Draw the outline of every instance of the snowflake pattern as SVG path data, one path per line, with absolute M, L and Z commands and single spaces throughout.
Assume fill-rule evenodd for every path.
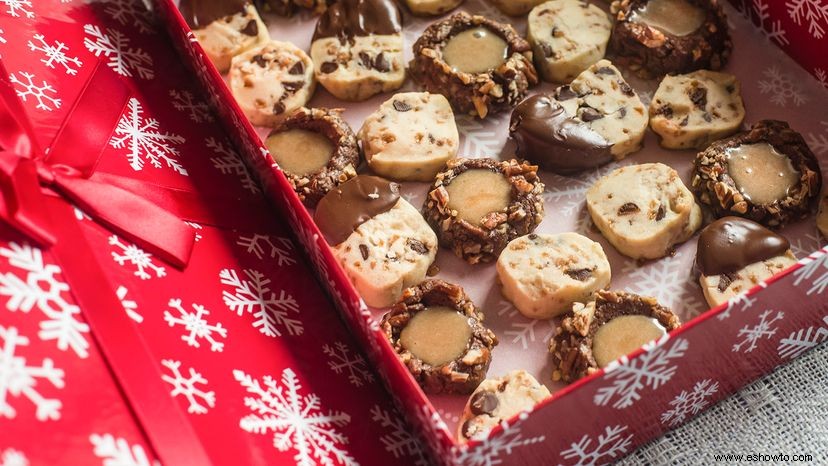
M 45 57 L 40 60 L 49 68 L 56 69 L 56 64 L 62 66 L 66 74 L 76 76 L 79 68 L 84 64 L 76 57 L 67 56 L 68 48 L 65 43 L 56 40 L 53 45 L 47 42 L 44 35 L 40 34 L 36 34 L 32 38 L 39 43 L 36 43 L 30 40 L 26 43 L 32 52 L 41 52 Z
M 821 68 L 815 68 L 813 71 L 814 76 L 815 76 L 820 84 L 828 90 L 828 72 Z
M 823 133 L 807 133 L 807 143 L 810 149 L 815 153 L 819 155 L 828 155 L 828 135 L 828 121 L 821 121 L 820 124 L 825 127 Z M 826 82 L 824 86 L 828 87 L 828 82 Z
M 756 29 L 770 40 L 775 41 L 780 45 L 788 45 L 789 41 L 786 36 L 786 31 L 783 29 L 781 20 L 777 19 L 772 19 L 769 11 L 769 6 L 766 0 L 753 0 L 751 5 L 749 0 L 742 0 L 741 11 L 743 15 L 756 24 Z
M 681 391 L 669 404 L 672 408 L 661 414 L 661 422 L 672 427 L 678 426 L 690 417 L 694 416 L 704 409 L 710 402 L 709 398 L 718 391 L 718 383 L 710 379 L 705 379 L 696 383 L 691 391 Z
M 104 466 L 161 466 L 159 461 L 151 461 L 142 446 L 138 444 L 130 445 L 125 438 L 115 437 L 111 434 L 106 433 L 101 435 L 94 433 L 90 435 L 89 440 L 93 447 L 93 454 L 102 459 Z
M 220 282 L 235 289 L 231 291 L 223 290 L 223 302 L 240 316 L 245 313 L 251 313 L 254 318 L 253 327 L 258 329 L 262 334 L 272 337 L 280 337 L 285 330 L 289 335 L 301 335 L 303 331 L 302 321 L 289 317 L 291 313 L 299 313 L 299 306 L 295 299 L 284 290 L 280 290 L 278 298 L 270 288 L 271 280 L 258 271 L 251 269 L 243 270 L 247 279 L 241 279 L 235 270 L 225 269 L 220 272 Z
M 170 371 L 171 375 L 162 374 L 162 380 L 172 385 L 173 389 L 170 393 L 173 398 L 182 395 L 189 401 L 188 413 L 195 414 L 204 414 L 208 412 L 208 408 L 213 408 L 215 405 L 215 392 L 202 389 L 197 387 L 199 385 L 206 385 L 208 382 L 201 374 L 191 367 L 189 370 L 189 376 L 186 377 L 180 373 L 181 362 L 173 360 L 166 359 L 161 361 L 161 364 Z
M 108 240 L 109 245 L 113 246 L 120 251 L 112 251 L 111 254 L 115 262 L 122 266 L 129 264 L 135 267 L 134 275 L 144 280 L 153 279 L 153 274 L 158 278 L 166 276 L 166 271 L 165 267 L 155 264 L 152 259 L 152 255 L 144 251 L 135 245 L 123 243 L 116 235 L 111 235 Z
M 280 383 L 269 375 L 265 375 L 261 382 L 240 370 L 233 370 L 235 380 L 253 396 L 245 397 L 244 403 L 252 412 L 240 420 L 240 427 L 245 431 L 258 434 L 267 434 L 272 431 L 274 447 L 283 452 L 291 450 L 296 454 L 292 457 L 298 466 L 334 465 L 357 466 L 357 462 L 345 449 L 349 439 L 335 428 L 346 426 L 350 421 L 350 417 L 347 413 L 336 411 L 323 411 L 320 398 L 314 393 L 303 395 L 301 383 L 292 369 L 287 368 L 282 371 Z
M 808 97 L 796 83 L 789 74 L 781 72 L 778 67 L 772 66 L 761 73 L 766 78 L 757 81 L 758 86 L 761 94 L 770 94 L 769 100 L 773 103 L 781 107 L 785 107 L 790 103 L 798 107 L 808 101 Z
M 217 341 L 216 337 L 227 338 L 227 329 L 222 326 L 221 323 L 211 324 L 203 318 L 211 313 L 204 306 L 197 304 L 192 304 L 193 312 L 189 312 L 183 307 L 181 299 L 170 299 L 168 305 L 172 310 L 177 311 L 177 315 L 172 314 L 169 309 L 164 311 L 164 320 L 168 323 L 170 327 L 178 326 L 182 326 L 187 333 L 181 336 L 181 340 L 186 342 L 190 346 L 198 348 L 200 345 L 199 340 L 203 339 L 210 343 L 210 351 L 219 352 L 223 351 L 224 343 Z
M 524 437 L 519 424 L 529 416 L 525 411 L 519 415 L 517 422 L 510 425 L 505 421 L 501 422 L 502 431 L 498 434 L 482 440 L 475 447 L 459 449 L 455 456 L 453 464 L 465 466 L 493 466 L 501 464 L 516 449 L 545 441 L 545 436 Z
M 246 252 L 255 255 L 258 259 L 262 259 L 266 256 L 271 259 L 275 259 L 278 266 L 288 266 L 296 263 L 296 259 L 290 254 L 293 247 L 291 239 L 283 237 L 272 237 L 268 235 L 254 234 L 251 236 L 240 235 L 236 243 L 244 248 Z
M 122 26 L 132 26 L 141 33 L 152 33 L 155 29 L 155 17 L 142 0 L 107 0 L 103 11 Z
M 17 328 L 0 326 L 0 338 L 4 342 L 0 350 L 0 417 L 11 418 L 16 418 L 16 411 L 12 406 L 9 398 L 22 396 L 30 401 L 36 408 L 35 416 L 39 421 L 56 420 L 60 418 L 61 400 L 45 397 L 36 389 L 39 381 L 47 381 L 57 389 L 62 389 L 64 385 L 64 371 L 55 367 L 51 359 L 45 358 L 40 366 L 26 365 L 26 358 L 15 354 L 18 348 L 29 345 L 29 338 L 19 334 Z
M 480 157 L 495 156 L 499 154 L 504 144 L 503 138 L 500 137 L 494 126 L 485 126 L 480 120 L 475 117 L 464 115 L 458 115 L 456 120 L 458 132 L 460 136 L 460 146 L 459 153 L 469 157 Z M 488 120 L 502 118 L 504 115 L 492 115 Z
M 120 284 L 116 290 L 116 295 L 128 317 L 137 323 L 143 323 L 143 317 L 137 310 L 138 306 L 135 300 L 127 299 L 128 289 Z
M 109 145 L 117 149 L 129 148 L 127 157 L 131 167 L 136 171 L 142 170 L 145 164 L 145 158 L 154 168 L 160 168 L 165 165 L 182 175 L 189 175 L 177 159 L 179 152 L 174 146 L 185 142 L 184 138 L 176 134 L 160 131 L 158 119 L 150 118 L 145 118 L 143 107 L 137 98 L 131 98 L 126 111 L 119 121 Z
M 196 99 L 192 92 L 185 90 L 180 90 L 170 89 L 169 94 L 173 107 L 177 110 L 187 115 L 191 121 L 198 123 L 215 121 L 209 106 L 206 102 L 200 101 Z
M 776 312 L 776 316 L 770 317 L 775 311 L 771 310 L 765 310 L 759 317 L 759 322 L 755 325 L 751 327 L 746 325 L 741 328 L 736 336 L 742 340 L 733 345 L 732 352 L 743 352 L 748 353 L 756 349 L 759 341 L 764 338 L 769 339 L 776 333 L 777 329 L 773 328 L 773 324 L 784 317 L 784 312 Z
M 801 25 L 803 21 L 807 23 L 808 27 L 808 32 L 816 39 L 822 39 L 826 33 L 825 28 L 828 27 L 828 4 L 824 4 L 821 0 L 787 0 L 786 5 L 789 16 L 797 25 Z
M 678 251 L 673 255 L 659 260 L 639 265 L 636 261 L 626 260 L 621 272 L 631 281 L 627 291 L 642 294 L 651 295 L 664 305 L 670 307 L 683 316 L 694 316 L 707 309 L 707 305 L 698 296 L 698 286 L 691 271 L 688 270 L 685 256 L 689 251 Z
M 32 73 L 22 71 L 16 74 L 12 73 L 10 76 L 10 80 L 13 85 L 17 86 L 16 93 L 24 102 L 28 102 L 29 96 L 37 102 L 36 109 L 47 111 L 52 111 L 61 107 L 62 99 L 55 97 L 56 91 L 53 86 L 44 81 L 39 85 L 35 83 L 36 76 Z
M 129 38 L 118 30 L 109 29 L 104 32 L 98 25 L 86 24 L 83 31 L 90 37 L 84 37 L 84 46 L 97 57 L 104 57 L 108 59 L 107 65 L 118 74 L 127 77 L 137 76 L 143 79 L 152 79 L 154 75 L 151 58 L 145 51 L 139 48 L 129 47 Z
M 690 345 L 686 339 L 680 338 L 666 349 L 669 336 L 666 335 L 659 340 L 648 344 L 644 346 L 645 351 L 636 358 L 630 359 L 625 356 L 605 367 L 605 380 L 613 382 L 608 386 L 602 387 L 597 390 L 593 400 L 596 405 L 603 406 L 612 403 L 612 407 L 618 409 L 624 409 L 631 406 L 641 399 L 641 391 L 647 387 L 655 391 L 671 380 L 678 368 L 674 363 L 676 359 L 682 358 Z
M 794 282 L 794 286 L 810 286 L 806 292 L 806 295 L 821 294 L 828 288 L 828 249 L 824 249 L 813 254 L 809 257 L 800 262 L 803 266 L 792 273 L 796 279 Z
M 0 466 L 29 466 L 30 463 L 24 453 L 18 450 L 11 448 L 7 448 L 0 453 Z
M 777 348 L 779 356 L 783 359 L 791 359 L 799 357 L 807 351 L 828 340 L 828 315 L 823 320 L 824 325 L 818 327 L 812 326 L 792 332 L 788 337 L 781 339 Z
M 552 320 L 530 319 L 523 317 L 511 303 L 501 298 L 497 312 L 499 316 L 507 316 L 510 328 L 503 331 L 503 335 L 511 339 L 511 343 L 521 345 L 523 350 L 527 350 L 530 344 L 540 341 L 544 342 L 548 340 L 554 332 L 555 327 Z M 539 327 L 546 327 L 546 331 L 542 331 Z
M 585 194 L 587 190 L 595 184 L 595 182 L 620 166 L 619 164 L 609 164 L 595 170 L 591 170 L 583 173 L 570 176 L 564 176 L 553 173 L 544 174 L 545 178 L 546 190 L 543 194 L 545 202 L 554 203 L 556 207 L 560 207 L 560 211 L 565 217 L 570 217 L 583 211 L 586 212 L 585 205 Z
M 0 0 L 0 4 L 4 5 L 7 8 L 6 13 L 13 17 L 21 17 L 21 15 L 31 19 L 35 17 L 35 13 L 31 10 L 32 6 L 31 0 Z
M 362 355 L 358 354 L 352 354 L 352 350 L 343 342 L 337 341 L 332 345 L 325 344 L 322 348 L 324 353 L 329 357 L 328 366 L 337 374 L 342 374 L 345 370 L 348 374 L 348 381 L 356 387 L 360 387 L 366 383 L 373 382 L 374 377 L 368 368 Z
M 384 410 L 378 405 L 374 405 L 370 411 L 372 421 L 378 423 L 382 428 L 387 429 L 387 433 L 380 436 L 379 439 L 385 450 L 393 455 L 395 459 L 406 458 L 410 458 L 412 466 L 428 466 L 430 463 L 427 458 L 418 439 L 410 433 L 410 429 L 396 410 Z
M 629 426 L 623 425 L 617 425 L 611 427 L 607 426 L 594 442 L 590 435 L 585 435 L 577 442 L 573 442 L 568 449 L 561 452 L 561 458 L 568 460 L 567 466 L 592 466 L 600 464 L 606 464 L 626 454 L 632 445 L 633 434 L 625 434 Z
M 751 307 L 756 302 L 756 298 L 750 298 L 746 293 L 742 293 L 728 299 L 727 308 L 716 316 L 718 320 L 725 320 L 731 316 L 732 311 L 736 310 L 743 312 Z
M 222 174 L 236 176 L 240 181 L 243 188 L 253 194 L 257 194 L 261 192 L 259 186 L 251 176 L 249 171 L 239 155 L 227 142 L 220 142 L 212 137 L 205 140 L 206 146 L 214 152 L 217 156 L 210 159 L 214 167 L 219 170 Z

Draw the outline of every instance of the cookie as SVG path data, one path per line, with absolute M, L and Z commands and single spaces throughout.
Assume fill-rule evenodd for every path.
M 298 110 L 276 127 L 265 140 L 265 145 L 287 178 L 296 193 L 306 206 L 314 208 L 321 198 L 338 185 L 356 176 L 356 169 L 359 164 L 359 149 L 356 137 L 350 127 L 340 116 L 341 110 L 318 108 L 311 109 L 303 108 Z
M 496 6 L 499 10 L 508 15 L 515 16 L 520 16 L 530 12 L 534 7 L 548 1 L 546 0 L 487 0 L 492 4 Z
M 481 16 L 474 16 L 461 12 L 429 26 L 414 45 L 414 58 L 410 65 L 412 77 L 429 92 L 445 95 L 457 113 L 474 115 L 481 118 L 511 108 L 523 99 L 529 87 L 537 83 L 537 74 L 532 61 L 530 44 L 519 35 L 511 25 L 499 23 Z
M 609 39 L 612 25 L 608 16 L 601 8 L 578 0 L 551 0 L 534 8 L 529 15 L 527 26 L 527 37 L 532 47 L 536 69 L 545 82 L 568 83 L 589 67 L 604 57 Z
M 816 211 L 822 181 L 822 177 L 818 161 L 800 134 L 790 128 L 786 121 L 764 120 L 753 125 L 750 130 L 713 143 L 696 157 L 693 169 L 692 188 L 701 203 L 707 205 L 716 217 L 735 215 L 750 219 L 769 227 L 776 228 L 807 217 Z
M 677 171 L 659 162 L 621 167 L 597 181 L 588 191 L 586 196 L 588 209 L 594 223 L 608 241 L 622 254 L 634 259 L 656 259 L 670 254 L 675 246 L 689 239 L 702 224 L 702 213 L 692 194 L 682 182 Z
M 598 371 L 619 358 L 632 352 L 651 341 L 656 340 L 680 326 L 679 318 L 670 310 L 660 305 L 656 299 L 623 292 L 609 291 L 597 291 L 594 300 L 586 304 L 576 303 L 568 314 L 562 320 L 549 344 L 549 350 L 553 368 L 552 380 L 557 381 L 571 382 Z
M 611 8 L 616 18 L 610 41 L 610 48 L 617 63 L 630 67 L 643 77 L 648 78 L 670 74 L 682 74 L 701 69 L 719 70 L 727 63 L 732 49 L 732 43 L 728 29 L 727 18 L 719 0 L 614 0 Z
M 399 195 L 399 186 L 376 176 L 360 175 L 331 190 L 319 203 L 314 215 L 314 220 L 331 246 L 335 257 L 365 302 L 371 307 L 389 307 L 397 301 L 405 288 L 418 284 L 423 280 L 436 255 L 437 239 L 418 211 Z
M 409 10 L 415 15 L 441 15 L 458 7 L 465 0 L 405 0 L 405 3 Z
M 823 197 L 820 205 L 817 217 L 817 227 L 823 236 L 823 237 L 828 238 L 828 192 Z
M 295 12 L 297 8 L 302 8 L 310 10 L 316 14 L 320 14 L 324 12 L 330 4 L 334 3 L 335 0 L 256 0 L 257 7 L 264 11 L 271 12 L 283 16 L 290 16 Z
M 731 135 L 739 130 L 745 115 L 745 110 L 740 91 L 740 85 L 736 77 L 730 74 L 703 70 L 683 75 L 667 76 L 661 82 L 650 104 L 650 128 L 660 136 L 660 146 L 670 149 L 706 148 L 711 142 Z
M 405 78 L 405 66 L 403 54 L 402 18 L 399 9 L 392 0 L 341 0 L 329 7 L 319 19 L 312 39 L 311 56 L 317 65 L 316 76 L 322 86 L 340 100 L 361 101 L 379 93 L 395 90 L 402 86 Z
M 442 95 L 423 92 L 398 93 L 382 104 L 378 110 L 366 118 L 359 135 L 367 162 L 372 171 L 381 176 L 396 180 L 418 181 L 431 182 L 448 160 L 456 157 L 459 146 L 459 135 L 450 104 Z
M 600 244 L 576 233 L 531 234 L 517 238 L 509 243 L 497 259 L 497 271 L 503 294 L 524 316 L 533 319 L 549 319 L 569 310 L 574 302 L 587 302 L 594 292 L 609 286 L 611 277 L 610 264 Z
M 494 333 L 483 325 L 483 314 L 460 286 L 440 280 L 426 280 L 420 284 L 405 290 L 400 301 L 382 318 L 380 327 L 403 363 L 426 393 L 465 394 L 472 392 L 484 379 L 491 361 L 491 351 L 499 343 Z
M 233 58 L 229 75 L 230 87 L 237 103 L 253 125 L 273 127 L 295 110 L 305 106 L 313 94 L 316 86 L 313 70 L 314 66 L 307 54 L 296 46 L 287 42 L 269 41 Z
M 465 407 L 458 426 L 457 437 L 460 441 L 477 440 L 485 439 L 493 428 L 515 416 L 534 407 L 539 402 L 550 396 L 550 391 L 530 374 L 523 370 L 514 370 L 502 377 L 484 380 L 477 388 L 469 399 Z
M 494 261 L 512 239 L 531 233 L 540 223 L 544 212 L 542 194 L 545 188 L 537 175 L 537 167 L 516 160 L 498 161 L 491 159 L 453 159 L 448 162 L 446 170 L 438 174 L 427 196 L 422 214 L 437 234 L 441 245 L 450 249 L 459 257 L 471 264 Z
M 195 37 L 219 72 L 224 73 L 231 67 L 231 58 L 269 40 L 269 33 L 253 4 L 245 0 L 212 1 L 182 0 L 179 6 L 182 15 L 193 31 Z
M 714 222 L 703 229 L 699 237 L 696 260 L 696 267 L 700 275 L 700 283 L 706 300 L 711 307 L 716 307 L 739 295 L 796 263 L 796 259 L 790 249 L 790 244 L 787 239 L 753 221 L 739 217 L 725 217 Z

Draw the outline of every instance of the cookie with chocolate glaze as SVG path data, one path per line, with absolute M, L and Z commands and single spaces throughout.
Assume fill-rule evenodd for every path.
M 262 11 L 272 12 L 278 15 L 285 16 L 290 16 L 295 12 L 297 8 L 302 8 L 310 10 L 317 14 L 323 13 L 335 0 L 255 0 L 257 7 Z
M 465 0 L 405 0 L 405 3 L 412 14 L 426 16 L 435 16 L 444 14 L 458 7 Z

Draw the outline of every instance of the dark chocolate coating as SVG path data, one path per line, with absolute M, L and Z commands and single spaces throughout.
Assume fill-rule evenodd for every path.
M 529 97 L 519 104 L 513 112 L 510 125 L 510 134 L 517 144 L 517 154 L 546 170 L 565 175 L 606 164 L 613 160 L 611 145 L 599 134 L 572 116 L 568 116 L 562 106 L 554 99 L 547 95 L 540 94 Z
M 248 0 L 181 0 L 179 7 L 180 11 L 185 20 L 192 29 L 199 29 L 207 27 L 210 23 L 228 16 L 244 12 L 246 7 L 251 2 Z
M 790 243 L 786 238 L 772 231 L 753 221 L 739 217 L 729 216 L 720 219 L 707 226 L 700 234 L 696 259 L 696 264 L 700 272 L 707 276 L 718 275 L 735 272 L 751 264 L 782 255 L 790 249 Z
M 388 211 L 396 205 L 400 197 L 398 184 L 379 177 L 366 175 L 360 175 L 332 190 L 320 200 L 314 215 L 314 220 L 329 243 L 335 245 L 342 243 L 361 225 L 375 216 Z
M 340 37 L 341 39 L 374 35 L 389 35 L 400 33 L 402 29 L 402 17 L 398 6 L 391 0 L 340 0 L 328 8 L 318 21 L 313 37 L 314 41 L 321 38 L 332 37 Z

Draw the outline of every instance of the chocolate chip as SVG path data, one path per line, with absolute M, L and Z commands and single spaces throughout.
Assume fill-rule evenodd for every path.
M 475 432 L 474 433 L 471 429 L 472 425 L 471 420 L 468 420 L 463 423 L 462 429 L 463 435 L 467 438 L 471 438 Z
M 554 56 L 554 51 L 550 44 L 546 43 L 542 43 L 540 46 L 542 52 L 544 56 L 544 57 L 549 58 Z
M 613 75 L 616 73 L 615 72 L 612 68 L 608 67 L 601 67 L 597 69 L 595 73 L 601 75 Z
M 599 112 L 595 109 L 591 107 L 584 107 L 581 113 L 580 117 L 584 122 L 588 122 L 604 118 L 604 115 Z
M 710 113 L 706 112 L 704 112 L 704 113 L 702 116 L 705 121 L 709 123 L 710 122 L 712 121 L 712 117 Z
M 472 398 L 470 404 L 470 409 L 473 414 L 477 415 L 486 414 L 491 415 L 498 406 L 499 402 L 496 395 L 487 391 L 482 391 L 475 394 Z
M 390 65 L 385 56 L 383 52 L 376 56 L 373 62 L 373 67 L 378 71 L 382 72 L 386 72 L 390 71 Z
M 623 118 L 627 115 L 627 111 L 626 107 L 621 107 L 619 110 L 619 118 Z
M 279 114 L 284 113 L 284 112 L 286 108 L 284 103 L 280 101 L 275 104 L 274 103 L 273 112 L 275 114 Z
M 703 87 L 696 87 L 690 92 L 689 97 L 691 101 L 697 108 L 702 109 L 706 108 L 707 102 L 707 89 Z
M 572 269 L 565 271 L 566 275 L 575 280 L 581 281 L 585 281 L 592 276 L 592 269 L 582 268 L 584 269 Z
M 658 115 L 658 114 L 663 115 L 666 119 L 671 119 L 673 115 L 673 111 L 671 106 L 669 104 L 665 104 L 657 109 L 655 113 Z
M 364 244 L 360 244 L 359 247 L 360 252 L 363 259 L 364 260 L 368 260 L 369 256 L 369 251 L 368 247 Z
M 320 71 L 325 74 L 328 74 L 333 72 L 337 70 L 339 66 L 338 63 L 334 62 L 323 62 L 320 67 Z
M 304 85 L 304 82 L 300 81 L 286 81 L 288 82 L 283 82 L 283 87 L 287 92 L 292 93 L 296 92 L 299 89 Z
M 657 212 L 655 220 L 658 221 L 662 220 L 666 215 L 666 213 L 663 205 L 660 205 Z
M 373 62 L 370 56 L 367 52 L 361 51 L 363 52 L 359 52 L 359 57 L 361 61 L 363 67 L 370 69 L 373 67 Z
M 538 238 L 538 235 L 534 233 L 532 233 L 528 235 L 528 237 L 529 239 L 534 241 L 535 240 Z
M 720 292 L 725 292 L 737 277 L 734 275 L 729 273 L 725 273 L 720 275 L 720 279 L 717 287 Z
M 412 250 L 420 254 L 424 255 L 428 254 L 429 251 L 425 244 L 416 239 L 410 238 L 406 242 L 407 246 Z
M 255 63 L 261 67 L 264 68 L 266 67 L 266 61 L 263 56 L 259 54 L 260 55 L 256 55 L 251 58 L 251 62 Z
M 619 86 L 622 93 L 630 97 L 634 95 L 634 92 L 632 88 L 626 82 L 622 81 L 618 81 Z
M 563 86 L 558 89 L 556 96 L 558 100 L 563 101 L 578 97 L 578 94 L 572 90 L 570 86 Z
M 396 111 L 401 112 L 406 112 L 411 110 L 412 108 L 408 103 L 398 100 L 394 100 L 393 102 L 393 106 Z
M 640 209 L 635 203 L 629 202 L 624 204 L 619 208 L 617 212 L 619 216 L 627 215 L 636 213 L 640 211 Z
M 250 36 L 258 36 L 258 23 L 254 20 L 250 20 L 246 25 L 240 32 L 245 35 Z
M 302 61 L 298 61 L 292 66 L 288 72 L 289 74 L 294 75 L 299 75 L 303 74 L 305 69 Z
M 727 92 L 729 93 L 733 93 L 735 90 L 735 86 L 731 84 L 726 87 Z
M 689 116 L 685 116 L 685 118 L 680 122 L 680 126 L 687 126 L 689 122 Z

